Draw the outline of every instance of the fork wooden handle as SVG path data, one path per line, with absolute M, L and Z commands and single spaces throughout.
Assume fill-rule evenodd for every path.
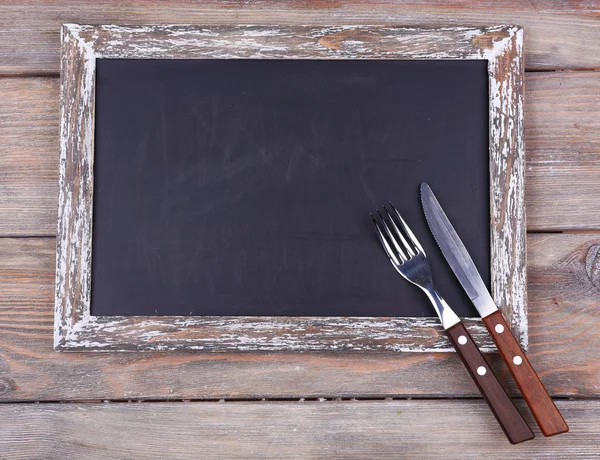
M 533 433 L 494 374 L 462 322 L 460 322 L 446 330 L 457 352 L 499 423 L 508 439 L 513 445 L 534 438 Z
M 569 428 L 529 361 L 516 340 L 500 311 L 496 311 L 490 315 L 486 316 L 483 321 L 492 337 L 503 359 L 512 375 L 545 437 L 567 432 Z

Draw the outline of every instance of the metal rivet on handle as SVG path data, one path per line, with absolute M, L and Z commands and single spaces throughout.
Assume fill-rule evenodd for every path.
M 462 335 L 458 337 L 458 343 L 461 345 L 465 345 L 467 343 L 467 339 L 466 336 Z
M 485 367 L 483 366 L 479 366 L 477 370 L 477 373 L 481 376 L 485 375 L 487 371 Z
M 504 326 L 501 324 L 497 324 L 495 327 L 495 331 L 498 333 L 502 333 L 504 330 Z
M 522 358 L 518 355 L 513 358 L 513 361 L 515 365 L 520 365 L 522 362 Z

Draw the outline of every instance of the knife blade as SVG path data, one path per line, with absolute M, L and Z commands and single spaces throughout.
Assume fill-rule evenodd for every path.
M 498 310 L 498 309 L 468 252 L 443 210 L 428 184 L 424 183 L 421 186 L 421 200 L 427 222 L 432 233 L 442 253 L 477 310 L 482 317 L 488 316 Z
M 520 390 L 544 435 L 549 436 L 567 432 L 569 428 L 520 346 L 490 294 L 466 248 L 442 208 L 428 184 L 421 183 L 421 200 L 426 219 L 432 234 L 452 270 L 479 313 Z

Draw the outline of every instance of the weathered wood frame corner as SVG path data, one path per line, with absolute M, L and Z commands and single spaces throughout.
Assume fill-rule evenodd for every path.
M 95 70 L 98 58 L 263 59 L 484 59 L 488 61 L 489 76 L 492 294 L 522 345 L 527 348 L 524 181 L 523 101 L 523 31 L 519 26 L 473 27 L 422 29 L 380 26 L 317 27 L 313 26 L 141 26 L 137 27 L 76 25 L 70 24 L 62 27 L 60 166 L 54 347 L 58 351 L 150 351 L 154 350 L 265 351 L 453 351 L 436 318 L 246 317 L 95 317 L 90 315 L 94 141 Z M 471 318 L 464 321 L 484 351 L 496 350 L 480 319 Z

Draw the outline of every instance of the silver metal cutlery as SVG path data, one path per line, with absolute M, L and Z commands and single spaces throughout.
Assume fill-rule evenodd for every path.
M 500 353 L 544 435 L 549 436 L 567 432 L 569 428 L 516 339 L 490 294 L 467 250 L 439 203 L 428 184 L 421 184 L 421 199 L 426 218 L 431 231 L 449 265 L 482 318 Z
M 432 303 L 450 340 L 475 383 L 484 397 L 510 442 L 514 444 L 534 438 L 533 433 L 499 382 L 462 322 L 438 292 L 433 281 L 431 270 L 424 249 L 394 206 L 390 202 L 389 207 L 383 206 L 383 212 L 377 210 L 375 215 L 371 215 L 379 239 L 392 265 L 403 278 L 420 288 Z

